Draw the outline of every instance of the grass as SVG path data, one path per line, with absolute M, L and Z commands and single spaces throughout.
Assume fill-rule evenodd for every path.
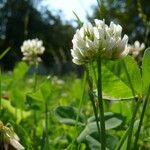
M 32 149 L 41 150 L 49 150 L 47 149 L 56 150 L 60 150 L 71 147 L 74 150 L 79 149 L 83 150 L 88 149 L 94 150 L 99 149 L 100 144 L 97 130 L 97 126 L 94 125 L 94 117 L 92 120 L 92 116 L 94 116 L 88 91 L 88 85 L 85 84 L 85 79 L 79 78 L 73 73 L 68 75 L 59 77 L 57 76 L 52 76 L 48 77 L 44 75 L 38 75 L 37 77 L 36 90 L 33 92 L 34 79 L 32 75 L 29 75 L 24 72 L 18 77 L 14 71 L 10 73 L 2 73 L 1 78 L 1 91 L 2 99 L 1 103 L 2 107 L 0 111 L 0 116 L 1 120 L 5 125 L 9 122 L 20 139 L 20 143 L 28 150 Z M 109 127 L 107 123 L 105 125 L 107 129 L 106 134 L 106 148 L 115 149 L 121 138 L 128 128 L 130 121 L 132 109 L 132 102 L 128 100 L 123 101 L 104 101 L 104 110 L 115 113 L 115 117 L 110 119 L 108 114 L 104 116 L 105 120 L 111 121 L 115 128 Z M 147 109 L 143 120 L 144 124 L 141 128 L 140 137 L 139 141 L 137 145 L 141 150 L 145 145 L 146 140 L 146 147 L 150 141 L 148 141 L 150 136 L 149 115 L 149 109 Z M 74 112 L 70 111 L 70 115 L 64 111 L 65 112 L 60 112 L 59 120 L 57 116 L 56 117 L 55 111 L 58 106 L 64 106 L 72 108 L 75 108 Z M 133 136 L 134 138 L 135 132 L 138 128 L 137 122 L 142 110 L 142 104 L 137 113 L 137 117 L 135 120 Z M 124 145 L 126 146 L 126 140 L 123 139 L 119 148 Z M 36 112 L 36 126 L 35 124 L 34 113 L 32 112 Z M 36 134 L 32 134 L 34 130 L 36 130 Z M 78 139 L 79 135 L 82 135 L 82 138 Z M 94 85 L 93 88 L 94 88 L 98 85 Z M 94 142 L 90 143 L 91 139 Z M 84 85 L 85 90 L 82 89 Z M 97 104 L 95 100 L 95 107 Z M 17 71 L 17 68 L 13 69 Z M 149 103 L 147 107 L 149 107 Z M 130 143 L 131 145 L 134 143 Z

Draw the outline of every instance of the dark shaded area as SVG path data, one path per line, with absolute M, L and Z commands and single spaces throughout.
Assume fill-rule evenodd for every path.
M 70 52 L 71 45 L 72 36 L 73 38 L 74 28 L 68 23 L 63 23 L 59 15 L 55 17 L 47 8 L 43 8 L 39 11 L 36 7 L 40 2 L 33 0 L 1 0 L 0 3 L 0 53 L 2 53 L 6 48 L 11 47 L 11 49 L 7 55 L 3 59 L 1 62 L 2 67 L 6 70 L 10 70 L 14 67 L 15 63 L 22 59 L 22 55 L 20 47 L 25 39 L 29 39 L 38 38 L 43 40 L 46 51 L 42 57 L 43 63 L 48 69 L 53 70 L 60 72 L 63 72 L 71 70 L 72 66 L 67 63 L 71 61 Z M 62 69 L 63 66 L 63 71 Z

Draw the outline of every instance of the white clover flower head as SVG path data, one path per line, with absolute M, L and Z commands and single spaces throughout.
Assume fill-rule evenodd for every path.
M 5 127 L 1 121 L 0 122 L 0 132 L 3 134 L 4 138 L 4 145 L 5 149 L 8 149 L 9 144 L 10 145 L 14 148 L 18 150 L 24 150 L 24 148 L 19 142 L 20 139 L 19 138 L 15 132 L 13 131 L 14 130 L 6 126 Z
M 44 45 L 43 47 L 43 43 L 40 39 L 39 41 L 37 38 L 35 39 L 30 40 L 30 39 L 23 42 L 23 45 L 21 46 L 21 50 L 23 54 L 24 55 L 23 60 L 29 62 L 29 64 L 34 65 L 32 64 L 37 64 L 42 61 L 40 57 L 38 56 L 41 55 L 44 53 L 45 49 Z
M 88 24 L 84 24 L 82 28 L 79 30 L 77 30 L 72 41 L 73 45 L 73 49 L 71 49 L 71 53 L 73 57 L 73 62 L 80 65 L 81 64 L 89 62 L 90 60 L 96 56 L 97 51 L 98 47 L 97 47 L 98 45 L 96 37 L 94 35 L 94 29 L 91 23 L 86 23 Z
M 139 41 L 135 41 L 133 45 L 128 44 L 127 49 L 128 49 L 130 54 L 134 57 L 137 57 L 140 53 L 141 51 L 145 49 L 145 44 L 143 43 L 139 44 L 141 43 Z
M 111 22 L 109 26 L 105 24 L 105 22 L 106 21 L 102 20 L 95 19 L 95 25 L 93 25 L 90 23 L 85 23 L 81 28 L 77 30 L 74 36 L 72 41 L 73 45 L 73 47 L 71 50 L 71 54 L 73 58 L 73 62 L 78 65 L 84 64 L 96 59 L 99 56 L 104 59 L 118 59 L 123 57 L 127 55 L 129 51 L 126 48 L 128 40 L 128 36 L 126 35 L 123 36 L 123 38 L 121 38 L 122 28 L 120 25 L 117 25 L 112 22 Z

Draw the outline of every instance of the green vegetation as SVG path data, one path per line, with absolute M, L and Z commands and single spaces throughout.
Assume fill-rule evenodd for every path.
M 14 71 L 9 73 L 2 73 L 1 78 L 1 96 L 2 94 L 0 117 L 2 122 L 5 124 L 9 123 L 20 138 L 20 143 L 27 149 L 63 149 L 67 148 L 76 149 L 89 149 L 96 150 L 100 149 L 101 145 L 99 142 L 99 136 L 95 118 L 92 112 L 91 102 L 88 96 L 88 86 L 85 81 L 86 76 L 82 79 L 77 78 L 73 73 L 63 77 L 38 75 L 37 79 L 36 91 L 33 90 L 34 86 L 34 76 L 27 74 L 29 67 L 24 62 L 20 62 L 14 69 Z M 112 150 L 116 148 L 121 138 L 126 132 L 130 123 L 134 105 L 137 103 L 137 99 L 138 97 L 140 101 L 135 120 L 132 141 L 131 145 L 132 145 L 137 134 L 138 125 L 142 110 L 145 97 L 143 91 L 148 91 L 149 79 L 149 53 L 150 49 L 147 49 L 144 56 L 143 63 L 143 71 L 142 75 L 144 86 L 142 91 L 141 84 L 141 77 L 138 66 L 131 57 L 128 57 L 122 61 L 114 61 L 102 62 L 102 77 L 103 91 L 105 94 L 103 98 L 105 114 L 104 114 L 106 133 L 106 145 L 108 149 Z M 149 150 L 149 139 L 150 135 L 149 118 L 150 110 L 146 109 L 138 143 L 139 149 L 145 150 Z M 129 72 L 130 78 L 134 88 L 136 96 L 135 101 L 132 97 L 131 89 L 124 68 L 122 66 L 124 62 Z M 127 140 L 123 140 L 122 149 L 125 149 Z M 94 76 L 93 72 L 91 68 L 91 76 Z M 95 90 L 95 98 L 97 97 L 97 93 Z M 148 101 L 147 109 L 150 105 Z
M 150 1 L 139 0 L 135 3 L 131 0 L 97 0 L 98 6 L 94 8 L 93 16 L 87 16 L 92 23 L 84 24 L 78 15 L 74 12 L 78 24 L 80 28 L 74 35 L 75 29 L 70 23 L 64 22 L 61 18 L 61 14 L 55 15 L 49 10 L 45 8 L 38 9 L 39 0 L 0 0 L 0 20 L 5 20 L 0 22 L 0 150 L 13 150 L 11 149 L 26 150 L 150 150 L 150 108 L 150 69 L 150 49 L 149 45 L 150 27 L 149 15 L 150 9 Z M 80 67 L 73 66 L 71 60 L 78 65 L 83 65 Z M 96 20 L 93 24 L 95 18 L 106 19 L 104 20 Z M 129 40 L 130 45 L 128 45 L 128 36 Z M 110 21 L 114 21 L 108 25 Z

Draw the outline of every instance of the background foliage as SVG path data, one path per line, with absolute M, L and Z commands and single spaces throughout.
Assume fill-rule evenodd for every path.
M 0 53 L 2 53 L 6 48 L 11 47 L 10 51 L 1 62 L 2 66 L 5 70 L 10 70 L 14 67 L 15 63 L 21 59 L 22 55 L 20 51 L 20 47 L 25 39 L 33 38 L 37 38 L 42 39 L 46 48 L 43 58 L 43 62 L 46 67 L 50 70 L 56 73 L 62 73 L 70 71 L 74 68 L 72 62 L 71 64 L 70 49 L 72 45 L 71 40 L 75 31 L 75 27 L 72 26 L 71 22 L 65 22 L 62 17 L 61 12 L 58 11 L 57 15 L 52 12 L 51 8 L 43 7 L 39 9 L 39 7 L 42 1 L 36 0 L 1 0 L 0 3 Z M 117 23 L 121 24 L 123 28 L 123 32 L 129 36 L 130 44 L 136 40 L 143 42 L 147 45 L 150 45 L 149 40 L 150 36 L 149 32 L 150 28 L 146 25 L 149 23 L 150 13 L 150 2 L 143 0 L 105 0 L 97 0 L 99 6 L 93 7 L 93 15 L 88 17 L 88 19 L 93 21 L 94 18 L 98 18 L 102 19 L 105 18 L 106 22 L 114 21 Z M 136 2 L 140 1 L 140 7 Z M 143 14 L 145 15 L 143 18 Z M 144 22 L 143 20 L 147 20 Z M 147 24 L 145 22 L 149 22 Z

